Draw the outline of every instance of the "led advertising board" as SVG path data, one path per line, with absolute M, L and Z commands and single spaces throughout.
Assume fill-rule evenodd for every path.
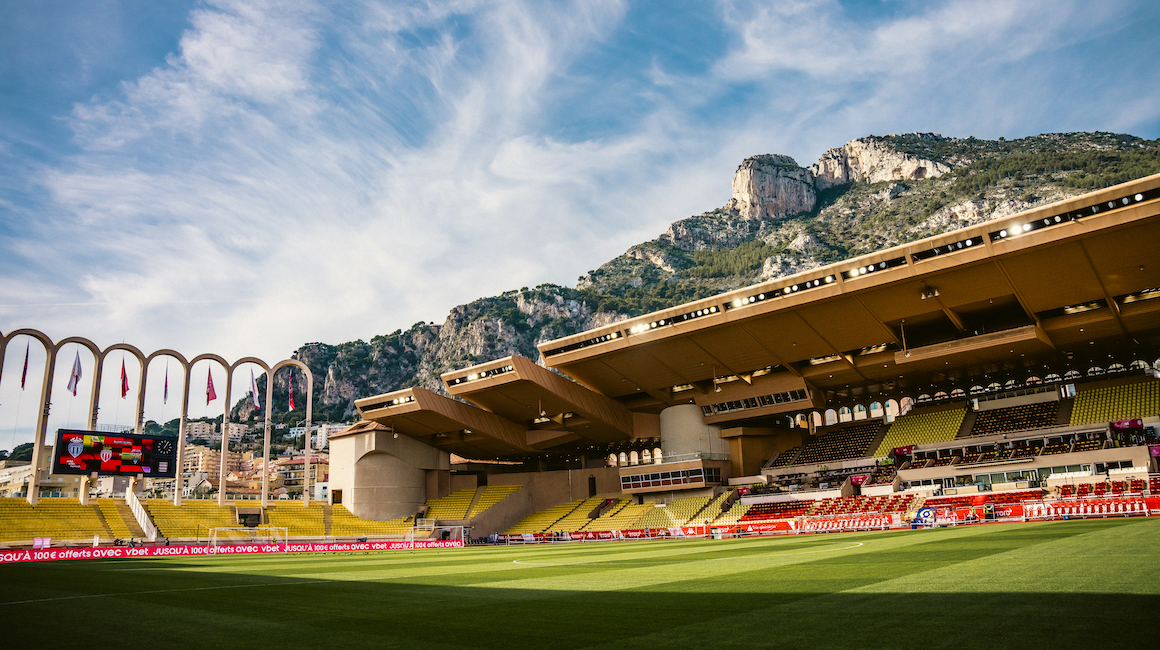
M 126 433 L 114 434 L 93 431 L 62 429 L 57 431 L 52 470 L 53 474 L 90 474 L 94 472 L 107 476 L 131 476 L 140 475 L 173 479 L 176 475 L 176 439 L 172 437 Z

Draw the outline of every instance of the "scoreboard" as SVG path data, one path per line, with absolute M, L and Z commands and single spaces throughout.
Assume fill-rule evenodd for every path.
M 61 429 L 57 431 L 51 472 L 55 474 L 90 474 L 94 472 L 107 476 L 130 476 L 141 475 L 165 478 L 176 478 L 176 438 L 152 435 L 140 435 L 128 433 L 114 434 L 93 431 Z

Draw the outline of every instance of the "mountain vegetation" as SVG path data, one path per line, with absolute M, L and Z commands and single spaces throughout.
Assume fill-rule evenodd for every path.
M 675 222 L 655 240 L 644 242 L 582 276 L 574 288 L 547 284 L 480 299 L 454 308 L 442 324 L 418 323 L 408 329 L 341 344 L 311 343 L 294 352 L 314 373 L 314 420 L 349 421 L 358 418 L 353 400 L 416 385 L 444 393 L 440 373 L 517 353 L 538 360 L 536 344 L 649 312 L 1008 215 L 1097 189 L 1160 172 L 1160 142 L 1112 133 L 1044 134 L 1015 140 L 942 137 L 935 134 L 868 136 L 831 150 L 811 169 L 801 168 L 790 157 L 766 153 L 743 162 L 734 181 L 734 200 L 725 206 Z M 737 208 L 741 191 L 747 201 L 777 199 L 766 194 L 814 179 L 800 196 L 817 197 L 812 209 L 773 218 L 756 218 Z M 297 410 L 287 413 L 284 396 L 274 403 L 274 421 L 303 420 L 305 395 L 301 374 L 296 372 Z M 288 370 L 275 377 L 275 395 L 286 396 Z M 255 415 L 247 402 L 239 402 L 233 414 L 243 420 Z M 830 177 L 835 165 L 841 164 L 844 177 Z

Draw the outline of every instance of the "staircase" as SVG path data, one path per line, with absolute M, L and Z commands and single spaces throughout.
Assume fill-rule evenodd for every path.
M 323 521 L 324 535 L 328 536 L 332 535 L 332 522 L 333 520 L 332 507 L 329 503 L 322 506 L 323 510 Z
M 124 500 L 116 500 L 116 506 L 117 512 L 122 520 L 129 529 L 134 537 L 143 538 L 147 535 L 140 526 L 128 505 Z
M 968 410 L 963 420 L 955 439 L 961 439 L 969 436 L 977 417 L 978 411 Z

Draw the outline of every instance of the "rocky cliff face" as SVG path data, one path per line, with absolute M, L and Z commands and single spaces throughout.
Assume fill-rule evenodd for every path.
M 872 183 L 901 180 L 920 180 L 936 177 L 952 171 L 951 165 L 924 159 L 901 152 L 880 138 L 870 137 L 853 140 L 841 147 L 827 150 L 811 168 L 818 190 L 858 182 Z M 936 134 L 909 134 L 905 137 L 921 140 L 938 140 L 943 138 Z
M 787 156 L 765 155 L 745 159 L 733 177 L 733 198 L 722 208 L 677 221 L 655 240 L 639 244 L 581 278 L 575 289 L 548 284 L 480 299 L 453 309 L 442 325 L 419 323 L 407 330 L 337 345 L 310 343 L 295 352 L 314 372 L 315 420 L 343 420 L 357 416 L 352 400 L 417 385 L 443 392 L 442 373 L 515 353 L 538 359 L 536 344 L 654 310 L 790 274 L 879 249 L 996 218 L 1112 184 L 1160 172 L 1160 143 L 1125 135 L 1100 133 L 1046 134 L 1013 141 L 946 138 L 929 133 L 860 138 L 828 151 L 808 170 Z M 301 419 L 306 390 L 295 380 L 299 409 L 285 414 L 286 371 L 275 378 L 275 417 L 284 423 Z M 234 410 L 243 421 L 251 414 L 247 400 Z
M 809 170 L 799 167 L 794 159 L 788 156 L 768 155 L 746 158 L 733 176 L 732 186 L 733 197 L 725 207 L 727 211 L 735 212 L 747 219 L 774 219 L 813 210 L 817 199 L 813 173 Z

